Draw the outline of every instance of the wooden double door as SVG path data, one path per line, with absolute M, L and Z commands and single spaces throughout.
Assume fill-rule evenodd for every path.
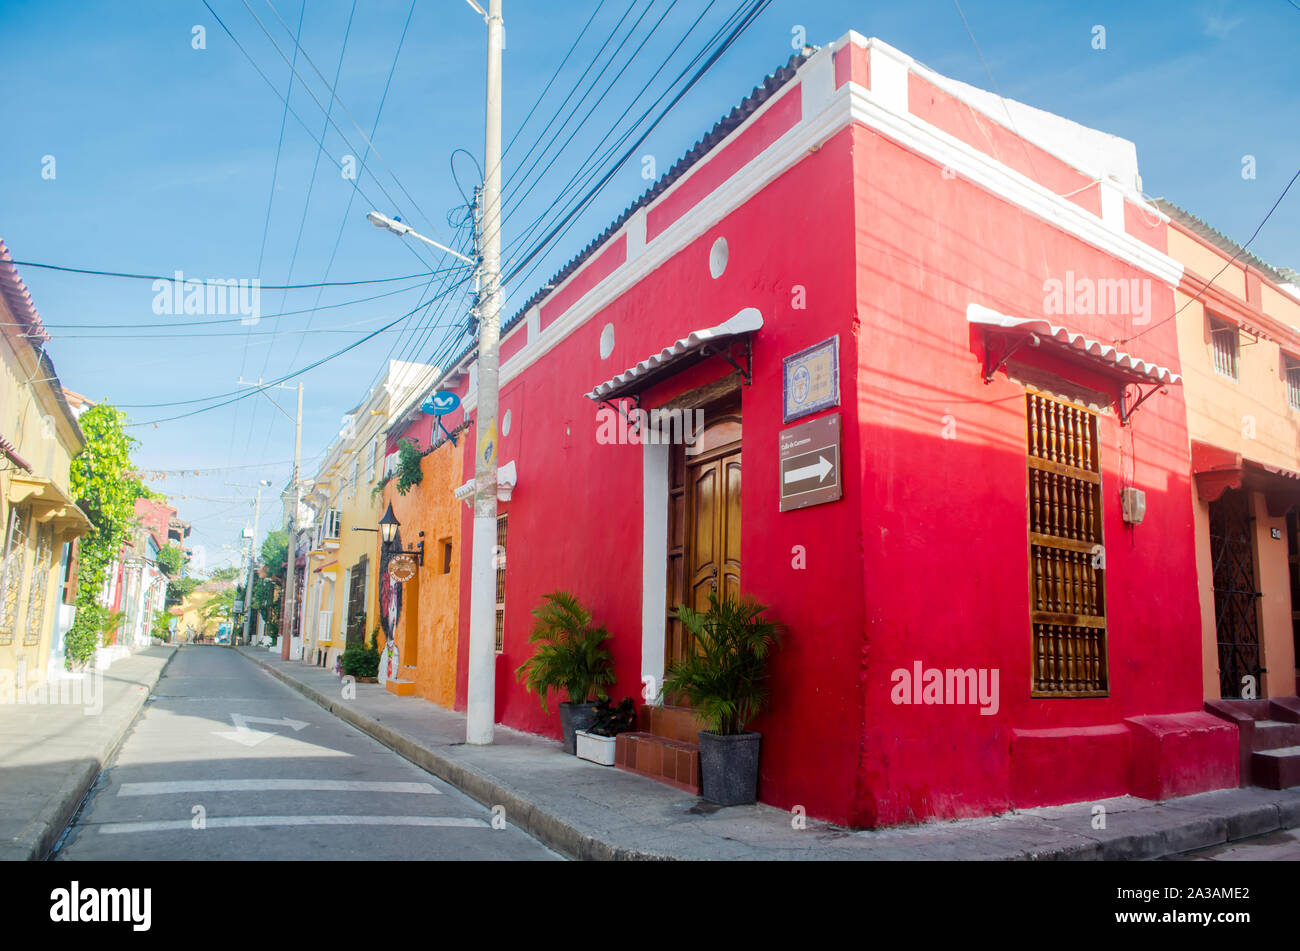
M 741 418 L 738 398 L 705 410 L 703 429 L 692 446 L 672 445 L 669 490 L 669 539 L 665 660 L 668 665 L 694 650 L 693 639 L 673 613 L 680 603 L 698 610 L 708 610 L 710 592 L 737 594 L 740 586 L 741 528 Z

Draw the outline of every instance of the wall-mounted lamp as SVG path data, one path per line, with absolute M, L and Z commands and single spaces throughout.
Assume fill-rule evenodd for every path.
M 391 502 L 379 523 L 379 530 L 383 545 L 386 550 L 392 551 L 401 524 L 394 514 Z M 423 530 L 417 535 L 420 539 L 414 547 L 398 553 L 414 555 L 419 565 L 423 566 L 424 549 Z

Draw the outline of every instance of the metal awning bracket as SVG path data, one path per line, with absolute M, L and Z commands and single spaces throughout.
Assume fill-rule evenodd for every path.
M 992 352 L 987 331 L 985 337 L 984 360 L 983 381 L 986 385 L 991 383 L 994 376 L 1018 350 L 1027 345 L 1035 348 L 1039 346 L 1039 337 L 1031 332 L 1013 344 L 1009 344 L 995 364 L 991 364 Z
M 706 344 L 700 348 L 701 355 L 718 355 L 732 365 L 741 375 L 744 385 L 752 385 L 752 335 L 747 335 L 741 343 L 744 349 L 744 366 L 732 355 L 732 346 L 718 349 L 713 349 Z
M 1119 413 L 1121 425 L 1128 425 L 1134 412 L 1148 399 L 1157 393 L 1168 394 L 1168 387 L 1164 385 L 1153 385 L 1143 394 L 1140 384 L 1133 384 L 1138 390 L 1138 398 L 1130 405 L 1127 398 L 1127 384 L 1120 395 Z
M 600 401 L 600 405 L 606 405 L 615 410 L 632 426 L 639 426 L 638 419 L 630 415 L 624 410 L 621 402 L 610 399 L 604 399 Z M 629 400 L 633 405 L 635 410 L 640 410 L 640 394 L 619 398 Z

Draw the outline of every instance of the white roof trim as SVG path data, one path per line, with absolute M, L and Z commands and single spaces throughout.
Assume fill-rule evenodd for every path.
M 698 349 L 706 343 L 729 338 L 756 331 L 763 327 L 763 319 L 758 308 L 749 307 L 743 309 L 723 323 L 713 327 L 695 331 L 609 380 L 596 386 L 593 390 L 585 395 L 594 401 L 600 401 L 611 391 L 664 366 Z
M 1162 366 L 1142 360 L 1114 347 L 1039 318 L 1019 318 L 1007 316 L 972 302 L 967 309 L 967 321 L 971 324 L 1007 330 L 1016 330 L 1035 335 L 1041 339 L 1051 340 L 1064 347 L 1078 351 L 1096 361 L 1114 366 L 1129 373 L 1143 377 L 1153 383 L 1180 385 L 1182 380 L 1180 375 Z
M 510 501 L 513 490 L 517 483 L 517 474 L 515 460 L 497 468 L 497 497 L 499 501 Z M 468 505 L 472 504 L 476 486 L 476 480 L 472 479 L 453 490 L 454 498 Z

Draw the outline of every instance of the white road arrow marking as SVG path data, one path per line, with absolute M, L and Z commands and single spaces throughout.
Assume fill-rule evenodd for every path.
M 267 724 L 273 726 L 288 726 L 296 732 L 309 725 L 308 723 L 287 718 L 273 719 L 232 713 L 231 718 L 235 727 L 235 731 L 212 731 L 216 735 L 234 741 L 251 748 L 276 735 L 275 733 L 252 730 L 246 724 L 253 722 Z
M 815 477 L 822 483 L 828 474 L 834 469 L 834 465 L 819 454 L 817 463 L 797 469 L 788 470 L 784 476 L 784 482 L 788 484 Z

